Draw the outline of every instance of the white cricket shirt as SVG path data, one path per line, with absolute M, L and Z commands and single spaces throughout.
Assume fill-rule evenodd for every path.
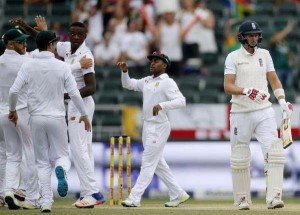
M 0 113 L 3 114 L 8 114 L 9 110 L 8 99 L 9 91 L 14 82 L 21 67 L 23 63 L 31 60 L 32 59 L 25 55 L 21 55 L 15 51 L 6 49 L 4 53 L 0 58 L 0 66 L 1 70 L 0 75 Z M 16 110 L 19 110 L 24 108 L 27 107 L 27 87 L 24 87 L 19 93 L 18 101 L 17 103 Z
M 43 51 L 33 55 L 33 60 L 23 64 L 15 81 L 10 90 L 10 94 L 17 94 L 24 86 L 28 85 L 28 110 L 31 115 L 38 115 L 54 117 L 65 117 L 64 92 L 65 89 L 71 96 L 80 96 L 76 83 L 69 67 L 66 63 L 55 58 L 53 53 L 47 51 Z M 82 102 L 80 110 L 84 110 L 82 115 L 85 115 L 85 111 Z
M 153 78 L 153 76 L 149 76 L 139 80 L 135 79 L 130 79 L 128 72 L 124 73 L 122 72 L 122 87 L 132 90 L 143 92 L 143 120 L 158 123 L 162 123 L 168 121 L 167 110 L 175 109 L 185 107 L 186 103 L 185 97 L 183 96 L 174 80 L 172 79 L 165 73 L 159 76 L 160 77 Z M 162 107 L 162 109 L 157 116 L 153 116 L 153 107 L 158 104 Z
M 248 53 L 242 45 L 241 48 L 230 53 L 227 57 L 225 63 L 225 67 L 224 71 L 225 75 L 228 74 L 236 74 L 235 84 L 240 87 L 245 88 L 251 88 L 251 87 L 268 92 L 267 72 L 275 71 L 273 62 L 268 50 L 259 48 L 256 48 L 254 54 Z M 267 100 L 261 104 L 259 104 L 244 95 L 232 95 L 231 104 L 232 102 L 231 112 L 249 112 L 258 110 L 266 108 L 271 106 L 272 104 Z M 269 92 L 268 95 L 269 98 Z
M 69 42 L 58 42 L 56 47 L 58 55 L 62 57 L 63 57 L 65 62 L 70 65 L 71 69 L 76 81 L 78 90 L 84 87 L 85 87 L 84 76 L 86 74 L 91 73 L 95 73 L 94 68 L 94 57 L 92 53 L 89 48 L 85 45 L 85 42 L 77 49 L 75 53 L 71 54 L 71 43 Z M 85 56 L 93 60 L 93 66 L 87 69 L 82 69 L 80 65 L 80 59 Z

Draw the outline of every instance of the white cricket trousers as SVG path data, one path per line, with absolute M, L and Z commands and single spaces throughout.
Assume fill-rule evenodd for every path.
M 68 105 L 68 126 L 70 146 L 72 156 L 73 160 L 78 176 L 80 183 L 81 190 L 80 195 L 82 197 L 91 195 L 99 192 L 99 187 L 97 183 L 96 178 L 94 171 L 94 160 L 92 148 L 92 132 L 87 132 L 84 128 L 84 123 L 79 123 L 80 114 L 71 100 Z M 89 97 L 83 98 L 84 103 L 91 123 L 92 121 L 95 108 L 95 104 L 93 99 L 90 95 Z
M 5 177 L 6 165 L 7 160 L 6 153 L 6 146 L 4 138 L 4 136 L 0 123 L 0 196 L 4 196 Z M 24 154 L 24 150 L 23 150 L 21 166 L 20 179 L 19 185 L 18 189 L 25 190 L 26 190 L 26 186 L 25 183 L 27 181 L 25 177 L 26 177 L 26 175 L 27 170 L 26 164 L 27 166 Z M 7 115 L 5 115 L 5 120 L 7 117 Z
M 6 145 L 6 150 L 7 162 L 6 166 L 5 187 L 5 192 L 9 191 L 13 191 L 18 189 L 20 181 L 21 164 L 23 155 L 25 160 L 24 171 L 24 176 L 23 174 L 26 189 L 26 200 L 36 200 L 39 198 L 38 187 L 38 179 L 36 170 L 34 150 L 33 149 L 33 144 L 29 127 L 28 123 L 29 119 L 29 114 L 27 108 L 23 108 L 25 109 L 17 110 L 18 116 L 18 120 L 16 126 L 8 120 L 8 114 L 1 115 L 1 122 L 4 134 L 5 141 Z
M 56 118 L 52 117 L 40 116 L 31 116 L 30 121 L 30 125 L 34 147 L 34 150 L 36 158 L 36 163 L 40 185 L 40 196 L 41 194 L 40 204 L 43 206 L 48 205 L 52 205 L 53 199 L 53 193 L 51 187 L 51 178 L 52 166 L 61 166 L 67 172 L 69 171 L 71 164 L 69 157 L 69 153 L 67 135 L 67 127 L 66 122 L 64 117 Z
M 4 192 L 5 174 L 6 160 L 6 148 L 4 138 L 4 136 L 1 125 L 0 123 L 0 196 L 4 197 Z
M 249 145 L 253 134 L 260 144 L 264 156 L 267 154 L 273 142 L 278 139 L 276 119 L 275 118 L 275 113 L 272 107 L 270 107 L 265 109 L 246 113 L 230 113 L 230 128 L 231 146 L 232 148 L 236 145 L 234 144 L 245 143 Z
M 129 198 L 139 203 L 143 194 L 146 189 L 151 182 L 155 173 L 159 178 L 167 187 L 169 190 L 169 195 L 171 201 L 178 198 L 182 195 L 183 190 L 178 184 L 175 180 L 173 175 L 170 169 L 163 156 L 163 151 L 168 138 L 170 133 L 170 125 L 169 121 L 162 123 L 156 123 L 148 122 L 144 121 L 143 126 L 143 132 L 142 137 L 144 150 L 143 152 L 142 159 L 141 170 L 135 185 L 134 186 L 131 191 Z

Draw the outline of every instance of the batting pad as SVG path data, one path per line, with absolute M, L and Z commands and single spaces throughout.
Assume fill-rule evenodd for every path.
M 234 205 L 238 205 L 242 198 L 245 197 L 249 204 L 250 202 L 251 204 L 250 185 L 250 164 L 251 154 L 249 146 L 249 144 L 236 142 L 236 145 L 233 146 L 231 155 L 231 159 L 232 179 L 233 185 Z
M 268 169 L 267 186 L 267 192 L 266 199 L 267 203 L 272 201 L 274 197 L 281 199 L 282 194 L 283 174 L 284 165 L 285 161 L 285 157 L 284 153 L 283 144 L 281 139 L 276 139 L 273 143 L 267 154 Z

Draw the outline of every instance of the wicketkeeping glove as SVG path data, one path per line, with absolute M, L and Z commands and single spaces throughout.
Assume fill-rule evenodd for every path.
M 243 95 L 244 95 L 248 97 L 252 100 L 259 104 L 260 104 L 266 100 L 267 100 L 268 94 L 268 93 L 261 90 L 256 89 L 252 88 L 244 88 L 243 91 Z
M 278 101 L 283 112 L 286 112 L 288 118 L 290 118 L 291 115 L 293 111 L 293 106 L 290 102 L 286 102 L 285 99 L 279 99 L 279 101 Z

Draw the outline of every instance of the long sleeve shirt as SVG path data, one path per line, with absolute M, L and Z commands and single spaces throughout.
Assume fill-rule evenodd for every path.
M 10 89 L 9 96 L 9 104 L 10 110 L 14 110 L 17 96 L 24 86 L 28 86 L 28 110 L 31 115 L 39 115 L 53 117 L 65 117 L 64 94 L 64 89 L 69 94 L 72 100 L 74 100 L 78 109 L 82 115 L 86 115 L 86 111 L 74 78 L 67 64 L 54 58 L 54 54 L 48 51 L 44 51 L 36 54 L 32 60 L 23 64 L 13 85 Z
M 162 123 L 168 121 L 167 112 L 169 110 L 185 107 L 186 103 L 185 97 L 182 94 L 178 88 L 176 82 L 172 79 L 165 73 L 159 76 L 160 77 L 153 78 L 153 76 L 149 76 L 139 80 L 130 78 L 128 72 L 124 73 L 122 71 L 122 86 L 130 90 L 139 91 L 143 93 L 143 120 L 146 121 L 158 123 Z M 158 104 L 162 107 L 162 109 L 157 116 L 153 116 L 153 107 Z

